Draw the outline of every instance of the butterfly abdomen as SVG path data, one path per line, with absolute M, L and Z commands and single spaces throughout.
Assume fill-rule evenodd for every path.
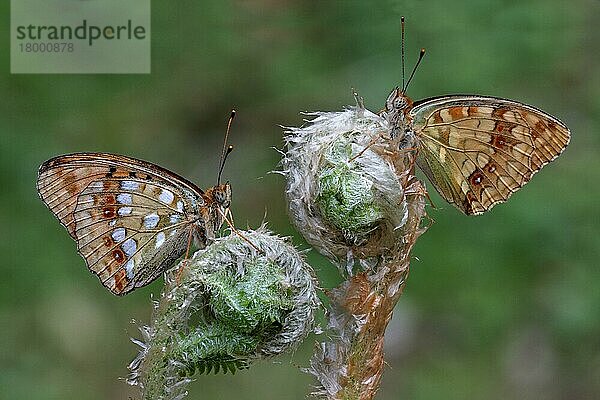
M 146 285 L 151 282 L 174 265 L 178 259 L 185 255 L 189 234 L 187 230 L 178 235 L 177 234 L 165 240 L 159 247 L 149 251 L 148 257 L 141 262 L 157 266 L 152 269 L 140 269 L 135 279 L 135 287 L 141 287 Z
M 209 239 L 204 221 L 199 221 L 194 225 L 193 232 L 194 243 L 199 249 L 203 249 L 207 247 L 211 240 L 214 240 L 214 236 Z

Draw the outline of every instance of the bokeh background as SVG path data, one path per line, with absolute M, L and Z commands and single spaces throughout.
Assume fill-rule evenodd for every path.
M 152 73 L 148 75 L 9 75 L 9 5 L 0 4 L 0 184 L 0 366 L 0 399 L 125 399 L 138 393 L 118 378 L 127 376 L 126 365 L 138 351 L 128 337 L 138 337 L 136 325 L 150 320 L 150 295 L 160 293 L 161 280 L 124 298 L 112 297 L 87 270 L 70 238 L 37 197 L 35 185 L 37 167 L 48 157 L 75 151 L 104 151 L 126 154 L 153 161 L 187 177 L 204 187 L 214 184 L 219 150 L 230 108 L 239 110 L 230 141 L 236 146 L 224 173 L 234 188 L 233 210 L 238 226 L 258 226 L 266 216 L 270 227 L 307 249 L 286 218 L 283 177 L 268 172 L 277 168 L 282 132 L 278 125 L 301 125 L 300 111 L 337 110 L 353 102 L 350 87 L 358 88 L 370 110 L 379 110 L 392 87 L 400 82 L 400 15 L 407 15 L 407 69 L 411 68 L 421 46 L 429 50 L 408 92 L 414 99 L 452 93 L 478 93 L 515 99 L 540 107 L 564 121 L 574 133 L 570 148 L 507 203 L 480 217 L 465 217 L 432 193 L 437 209 L 428 209 L 435 222 L 415 246 L 411 276 L 387 333 L 387 364 L 379 399 L 600 399 L 600 28 L 600 2 L 595 0 L 473 1 L 361 1 L 185 0 L 152 3 Z M 251 370 L 231 376 L 201 376 L 190 387 L 190 399 L 302 399 L 310 390 L 313 379 L 298 370 L 307 363 L 315 337 L 311 337 L 295 353 L 271 362 L 258 362 Z M 326 288 L 339 283 L 337 272 L 317 253 L 307 255 Z

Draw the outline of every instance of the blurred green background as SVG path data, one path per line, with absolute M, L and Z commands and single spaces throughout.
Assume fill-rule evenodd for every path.
M 71 239 L 37 197 L 35 185 L 37 167 L 48 157 L 75 151 L 108 151 L 150 160 L 179 173 L 205 187 L 214 184 L 221 141 L 230 108 L 239 110 L 230 141 L 237 147 L 224 171 L 234 190 L 233 210 L 238 226 L 259 226 L 265 214 L 271 229 L 292 237 L 297 246 L 308 247 L 291 227 L 286 215 L 282 176 L 267 173 L 277 167 L 282 131 L 277 125 L 301 125 L 300 111 L 336 110 L 353 103 L 350 87 L 358 88 L 370 110 L 379 110 L 392 87 L 400 82 L 400 15 L 407 16 L 407 65 L 411 67 L 421 46 L 429 50 L 408 92 L 414 99 L 452 93 L 476 93 L 516 99 L 539 107 L 565 121 L 574 135 L 569 149 L 507 203 L 480 217 L 465 217 L 432 193 L 437 209 L 428 210 L 435 223 L 416 245 L 410 279 L 387 333 L 387 367 L 378 399 L 600 399 L 600 153 L 600 2 L 596 0 L 476 1 L 302 1 L 298 0 L 198 1 L 181 0 L 152 3 L 152 73 L 148 75 L 9 75 L 9 5 L 2 1 L 0 69 L 0 252 L 6 255 L 0 269 L 0 399 L 125 399 L 137 393 L 118 378 L 127 376 L 126 366 L 138 350 L 127 338 L 138 335 L 136 325 L 150 320 L 150 295 L 160 293 L 160 280 L 121 299 L 109 294 L 87 270 Z M 298 370 L 308 362 L 314 340 L 312 336 L 292 355 L 270 362 L 259 362 L 250 370 L 233 376 L 201 376 L 190 387 L 190 399 L 302 399 L 309 391 L 313 379 Z M 338 273 L 313 251 L 308 255 L 325 288 L 339 283 Z

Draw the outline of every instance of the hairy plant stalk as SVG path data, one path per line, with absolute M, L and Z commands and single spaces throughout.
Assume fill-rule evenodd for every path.
M 417 195 L 408 197 L 409 216 L 401 230 L 403 239 L 389 257 L 381 257 L 373 272 L 362 272 L 350 277 L 338 287 L 332 290 L 328 296 L 331 302 L 328 312 L 329 341 L 320 343 L 312 357 L 309 372 L 313 374 L 321 384 L 321 389 L 317 394 L 330 399 L 353 399 L 368 400 L 374 397 L 379 387 L 384 368 L 384 335 L 396 304 L 402 294 L 409 272 L 411 250 L 421 232 L 420 221 L 424 214 L 422 196 Z
M 327 399 L 373 399 L 379 387 L 384 367 L 384 334 L 396 304 L 402 293 L 409 271 L 411 249 L 422 232 L 421 221 L 425 214 L 424 207 L 425 187 L 414 176 L 414 150 L 399 150 L 400 144 L 389 137 L 390 128 L 386 120 L 364 108 L 361 99 L 357 98 L 357 106 L 335 113 L 315 113 L 316 117 L 300 128 L 289 128 L 286 133 L 287 150 L 282 161 L 283 172 L 287 179 L 287 196 L 291 220 L 308 241 L 335 264 L 346 279 L 341 285 L 327 293 L 330 300 L 327 331 L 329 340 L 318 344 L 307 371 L 315 376 L 320 385 L 314 394 Z

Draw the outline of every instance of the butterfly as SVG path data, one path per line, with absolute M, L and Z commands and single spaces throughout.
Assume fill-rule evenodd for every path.
M 415 102 L 404 93 L 426 50 L 421 49 L 420 57 L 406 85 L 394 88 L 387 98 L 384 109 L 379 113 L 390 125 L 392 139 L 398 143 L 399 147 L 417 149 L 416 162 L 442 197 L 467 215 L 478 215 L 505 201 L 516 191 L 522 187 L 545 165 L 560 155 L 570 142 L 570 132 L 566 125 L 554 117 L 537 108 L 515 101 L 493 97 L 474 95 L 452 95 L 429 98 Z
M 198 248 L 203 249 L 212 242 L 226 217 L 231 201 L 231 187 L 229 183 L 219 184 L 204 191 L 186 179 L 168 170 L 149 162 L 125 156 L 106 153 L 74 153 L 53 158 L 43 163 L 39 169 L 37 184 L 39 196 L 76 242 L 79 254 L 83 257 L 90 271 L 98 276 L 101 283 L 115 295 L 124 295 L 153 281 L 188 251 L 192 237 Z M 223 151 L 219 172 L 219 181 L 226 157 L 234 147 L 230 146 Z

